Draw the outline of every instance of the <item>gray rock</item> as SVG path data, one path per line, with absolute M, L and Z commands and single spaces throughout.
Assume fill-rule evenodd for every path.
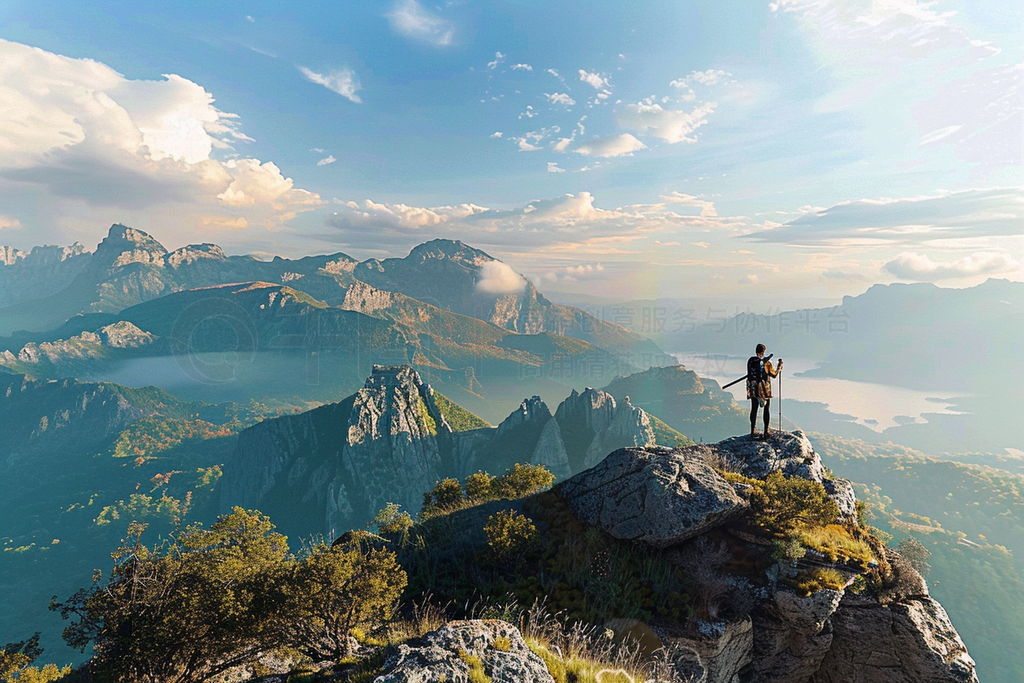
M 762 604 L 756 615 L 753 644 L 754 648 L 754 666 L 758 681 L 781 683 L 792 681 L 806 681 L 817 672 L 832 643 L 833 637 L 830 619 L 838 606 L 845 592 L 826 589 L 803 598 L 786 587 L 770 594 L 768 601 Z
M 885 606 L 871 597 L 846 594 L 832 620 L 834 632 L 832 644 L 818 671 L 810 680 L 814 683 L 978 683 L 975 665 L 941 605 L 927 595 L 907 598 Z
M 554 683 L 554 679 L 539 656 L 530 650 L 518 629 L 509 623 L 497 620 L 470 620 L 451 622 L 424 636 L 419 644 L 401 646 L 386 660 L 383 673 L 374 679 L 374 683 L 468 683 L 470 667 L 466 660 L 469 656 L 479 658 L 485 673 L 493 683 Z M 497 638 L 504 640 L 501 647 L 494 647 Z
M 621 449 L 611 454 L 595 467 L 575 476 L 564 483 L 561 493 L 571 510 L 584 523 L 596 525 L 616 538 L 641 541 L 657 547 L 666 547 L 690 538 L 721 524 L 744 509 L 746 504 L 723 477 L 700 458 L 688 457 L 680 450 L 655 447 Z
M 796 476 L 820 482 L 825 478 L 825 472 L 819 456 L 815 453 L 812 445 L 802 431 L 798 430 L 792 432 L 776 432 L 767 440 L 755 440 L 747 436 L 733 437 L 720 442 L 711 447 L 728 454 L 740 465 L 741 473 L 745 476 L 762 479 L 774 472 L 780 472 L 787 476 Z
M 691 659 L 691 670 L 696 669 L 689 678 L 681 677 L 677 680 L 691 680 L 706 683 L 739 683 L 742 672 L 750 667 L 752 660 L 753 628 L 749 618 L 735 622 L 706 624 L 712 628 L 698 629 L 709 632 L 698 638 L 678 637 L 666 637 L 666 645 L 670 651 L 678 651 L 680 660 Z
M 568 457 L 557 421 L 551 418 L 545 425 L 530 460 L 532 464 L 544 465 L 560 481 L 572 475 Z
M 496 436 L 504 435 L 528 423 L 537 423 L 544 424 L 551 419 L 552 415 L 550 410 L 541 398 L 536 395 L 528 399 L 524 399 L 518 408 L 511 413 L 497 426 Z

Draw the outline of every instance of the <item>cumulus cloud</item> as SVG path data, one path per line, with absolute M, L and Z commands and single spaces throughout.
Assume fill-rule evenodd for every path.
M 526 280 L 518 273 L 505 263 L 498 261 L 491 261 L 483 264 L 479 272 L 479 278 L 476 283 L 477 290 L 489 294 L 509 294 L 522 292 L 527 284 Z
M 605 270 L 604 266 L 600 263 L 585 263 L 572 266 L 567 266 L 557 269 L 547 271 L 543 273 L 542 279 L 552 282 L 578 282 L 583 280 L 602 276 Z
M 902 253 L 895 259 L 884 265 L 884 270 L 900 279 L 918 281 L 932 281 L 994 275 L 1015 271 L 1021 264 L 1007 253 L 976 253 L 953 261 L 936 262 L 924 254 L 914 252 Z
M 593 139 L 576 147 L 573 151 L 584 156 L 592 156 L 605 158 L 626 155 L 645 148 L 644 144 L 631 134 L 626 133 L 617 135 Z
M 678 110 L 666 109 L 656 102 L 646 100 L 632 105 L 628 105 L 618 112 L 617 118 L 620 126 L 659 138 L 671 144 L 682 142 L 692 143 L 697 141 L 691 134 L 698 128 L 707 123 L 707 116 L 713 112 L 718 105 L 714 102 L 704 103 L 689 112 Z
M 436 47 L 447 47 L 453 44 L 455 26 L 453 22 L 446 20 L 427 10 L 416 0 L 400 0 L 393 5 L 390 12 L 386 15 L 393 30 L 402 35 L 415 40 L 427 43 Z M 503 56 L 499 53 L 495 60 L 499 59 Z
M 693 71 L 685 77 L 671 81 L 670 86 L 681 89 L 692 87 L 694 85 L 712 86 L 717 84 L 722 80 L 732 75 L 724 70 L 716 69 L 709 69 L 704 71 Z
M 344 68 L 324 74 L 317 73 L 306 67 L 300 66 L 299 70 L 308 81 L 321 85 L 355 103 L 362 103 L 361 99 L 356 93 L 361 87 L 352 69 Z
M 738 233 L 739 225 L 734 219 L 719 218 L 711 208 L 701 216 L 688 215 L 672 210 L 677 204 L 663 203 L 606 209 L 598 207 L 594 196 L 588 191 L 553 198 L 533 201 L 517 209 L 494 209 L 472 204 L 436 207 L 417 207 L 400 204 L 377 203 L 370 200 L 346 203 L 325 219 L 326 225 L 336 231 L 336 241 L 356 248 L 409 247 L 427 238 L 442 237 L 462 240 L 475 245 L 526 250 L 547 248 L 556 245 L 567 249 L 612 251 L 648 235 L 678 238 L 690 231 L 694 240 L 712 230 L 732 234 Z
M 608 82 L 607 78 L 595 72 L 591 72 L 581 69 L 578 72 L 580 77 L 580 81 L 586 83 L 595 89 L 600 91 L 608 88 Z
M 317 162 L 317 166 L 324 166 L 332 164 L 338 160 L 332 155 L 330 155 L 321 159 Z
M 576 104 L 575 100 L 572 97 L 565 93 L 559 93 L 544 93 L 550 103 L 567 106 L 571 106 Z
M 530 72 L 534 71 L 531 65 L 523 63 L 518 63 L 510 67 L 514 70 L 522 70 Z
M 565 169 L 559 167 L 557 162 L 547 162 L 547 171 L 550 173 L 561 173 L 565 172 Z
M 1019 235 L 1024 221 L 1024 187 L 978 189 L 921 197 L 868 199 L 844 202 L 822 210 L 813 210 L 776 228 L 752 233 L 749 237 L 761 241 L 806 245 L 836 245 L 862 243 L 900 243 L 907 244 L 944 239 L 990 237 L 1007 237 Z
M 179 221 L 190 213 L 206 215 L 244 207 L 248 223 L 273 225 L 322 204 L 318 195 L 296 188 L 276 165 L 254 159 L 216 160 L 213 154 L 249 139 L 240 131 L 238 117 L 215 108 L 213 96 L 198 84 L 170 73 L 161 80 L 130 80 L 105 65 L 92 60 L 71 58 L 12 42 L 0 41 L 0 101 L 5 105 L 0 116 L 0 182 L 0 193 L 24 193 L 26 185 L 54 198 L 81 200 L 90 206 L 140 210 L 162 204 L 177 203 Z M 56 201 L 41 202 L 54 213 Z
M 19 219 L 9 216 L 4 215 L 0 215 L 0 230 L 7 229 L 16 229 L 22 227 Z

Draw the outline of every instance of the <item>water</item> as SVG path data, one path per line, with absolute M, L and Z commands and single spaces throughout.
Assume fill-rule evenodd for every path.
M 914 390 L 901 387 L 842 379 L 814 377 L 801 377 L 800 373 L 820 366 L 817 361 L 786 358 L 782 380 L 782 398 L 826 404 L 830 412 L 854 416 L 856 422 L 877 432 L 904 424 L 927 423 L 927 413 L 962 414 L 950 409 L 953 399 L 964 394 Z M 678 361 L 701 376 L 713 379 L 724 385 L 744 375 L 747 358 L 720 355 L 672 353 Z M 739 382 L 728 389 L 740 403 L 746 403 L 745 382 Z M 773 392 L 777 398 L 780 394 L 778 381 L 773 379 Z

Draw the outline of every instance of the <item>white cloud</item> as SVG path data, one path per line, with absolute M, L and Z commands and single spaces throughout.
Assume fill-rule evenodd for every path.
M 552 173 L 561 173 L 565 172 L 565 169 L 559 167 L 557 162 L 547 162 L 547 172 Z M 0 227 L 3 227 L 1 221 L 0 223 Z
M 443 19 L 427 10 L 417 0 L 398 0 L 387 15 L 393 30 L 409 38 L 427 43 L 437 47 L 447 47 L 453 44 L 455 26 L 453 22 Z
M 479 291 L 491 294 L 509 294 L 522 292 L 527 284 L 525 279 L 508 265 L 499 261 L 490 261 L 482 264 L 479 274 L 479 279 L 476 283 L 476 287 Z
M 308 81 L 321 85 L 355 103 L 362 103 L 361 99 L 356 93 L 361 87 L 352 69 L 344 68 L 324 74 L 318 73 L 300 65 L 299 70 Z
M 762 241 L 807 245 L 843 245 L 859 243 L 881 243 L 914 244 L 928 241 L 964 238 L 1010 237 L 1020 235 L 1024 219 L 1024 187 L 967 190 L 920 197 L 867 199 L 843 202 L 822 210 L 813 210 L 773 229 L 753 233 L 750 237 Z
M 1020 267 L 1020 263 L 1007 253 L 976 253 L 953 261 L 943 262 L 936 262 L 924 254 L 908 252 L 902 253 L 895 259 L 885 264 L 884 270 L 900 279 L 919 281 L 932 281 L 994 275 L 1014 271 Z
M 504 60 L 505 56 L 502 52 L 496 52 L 494 60 L 487 63 L 487 68 L 491 70 L 496 69 L 499 64 Z
M 605 158 L 626 155 L 647 148 L 642 142 L 629 133 L 594 139 L 577 147 L 572 151 L 585 156 L 592 156 Z
M 708 230 L 733 235 L 740 231 L 742 225 L 734 219 L 718 217 L 712 207 L 700 216 L 682 214 L 672 209 L 672 202 L 605 209 L 596 206 L 594 197 L 590 192 L 582 191 L 549 199 L 537 200 L 515 209 L 492 209 L 473 204 L 438 207 L 415 207 L 402 204 L 377 203 L 369 200 L 360 203 L 349 202 L 325 219 L 326 225 L 337 230 L 337 241 L 349 247 L 377 249 L 392 246 L 409 247 L 429 236 L 457 239 L 480 246 L 494 246 L 522 251 L 541 250 L 556 246 L 581 253 L 611 253 L 647 236 L 695 240 L 707 238 Z
M 623 127 L 662 139 L 671 144 L 682 142 L 693 143 L 697 139 L 691 135 L 696 129 L 707 123 L 707 117 L 718 107 L 715 102 L 703 103 L 690 112 L 679 110 L 665 109 L 659 104 L 646 100 L 635 104 L 626 106 L 617 114 L 617 120 Z
M 703 71 L 693 71 L 685 77 L 671 81 L 670 86 L 680 89 L 686 89 L 690 88 L 694 85 L 712 86 L 717 84 L 724 78 L 731 76 L 731 74 L 723 70 L 717 69 L 710 69 Z
M 338 160 L 332 155 L 330 155 L 321 159 L 317 162 L 317 166 L 324 166 L 332 164 Z
M 510 67 L 514 70 L 523 70 L 531 72 L 533 71 L 533 67 L 531 65 L 523 63 L 518 63 Z
M 500 131 L 496 131 L 493 133 L 488 137 L 495 138 L 502 138 L 504 134 Z
M 163 80 L 130 80 L 105 65 L 92 60 L 71 58 L 12 42 L 0 41 L 0 156 L 0 195 L 22 196 L 28 188 L 41 193 L 36 204 L 46 220 L 37 215 L 33 222 L 60 222 L 69 210 L 77 220 L 106 207 L 118 209 L 126 220 L 130 212 L 173 203 L 178 226 L 188 223 L 188 217 L 215 216 L 229 209 L 233 220 L 238 218 L 238 207 L 245 207 L 242 216 L 249 224 L 275 225 L 322 203 L 318 195 L 294 187 L 275 164 L 242 158 L 224 162 L 213 159 L 214 152 L 249 139 L 239 129 L 239 117 L 216 109 L 213 96 L 198 84 L 168 73 Z M 67 201 L 85 202 L 74 206 L 68 209 Z
M 576 104 L 575 100 L 572 97 L 565 93 L 550 93 L 552 94 L 545 93 L 545 97 L 547 97 L 549 102 L 553 104 L 557 104 L 567 106 L 572 106 Z
M 608 89 L 608 80 L 601 75 L 595 72 L 588 72 L 582 69 L 579 70 L 580 81 L 588 84 L 597 90 Z
M 550 282 L 561 282 L 566 283 L 589 279 L 602 276 L 605 270 L 604 266 L 600 263 L 586 263 L 573 266 L 567 266 L 557 269 L 546 271 L 541 278 Z
M 20 221 L 16 218 L 9 216 L 4 215 L 0 215 L 0 230 L 9 229 L 17 229 L 21 227 Z

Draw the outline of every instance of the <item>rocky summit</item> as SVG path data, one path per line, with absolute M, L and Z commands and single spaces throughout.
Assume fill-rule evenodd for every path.
M 749 596 L 755 604 L 741 620 L 707 618 L 697 625 L 697 634 L 682 634 L 663 627 L 659 634 L 664 645 L 698 661 L 702 680 L 711 683 L 765 682 L 858 683 L 964 683 L 977 680 L 974 662 L 941 605 L 931 598 L 922 576 L 891 548 L 883 553 L 898 577 L 893 587 L 876 594 L 857 585 L 857 573 L 814 552 L 798 560 L 780 560 L 767 567 L 765 579 Z M 746 484 L 725 478 L 719 471 L 736 472 L 741 478 L 762 479 L 774 473 L 820 483 L 848 523 L 855 524 L 856 498 L 849 482 L 829 477 L 805 434 L 780 432 L 764 441 L 739 436 L 714 444 L 672 449 L 653 447 L 620 449 L 596 466 L 567 480 L 558 491 L 578 519 L 617 538 L 656 548 L 679 548 L 675 556 L 692 572 L 700 573 L 692 550 L 710 532 L 725 533 L 733 557 L 766 542 L 734 522 L 746 506 L 737 494 Z M 826 566 L 844 576 L 843 585 L 827 587 L 805 594 L 793 589 L 791 580 L 801 569 Z M 740 580 L 720 569 L 726 582 Z

